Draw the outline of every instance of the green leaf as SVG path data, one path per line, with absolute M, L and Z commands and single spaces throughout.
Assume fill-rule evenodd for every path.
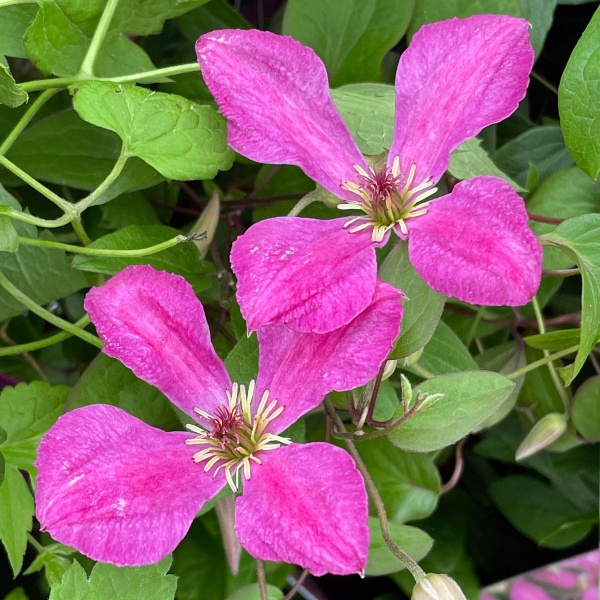
M 171 0 L 128 0 L 124 2 L 119 2 L 110 25 L 111 30 L 138 36 L 143 36 L 160 33 L 165 21 L 185 14 L 190 11 L 205 4 L 210 0 L 179 0 L 175 3 Z
M 175 414 L 171 403 L 154 387 L 137 378 L 132 371 L 118 361 L 100 353 L 84 372 L 74 387 L 68 399 L 68 406 L 70 410 L 78 407 L 96 404 L 107 404 L 119 407 L 127 412 L 153 426 L 167 430 L 180 429 L 180 423 Z
M 527 201 L 527 209 L 530 213 L 547 217 L 567 219 L 584 214 L 600 212 L 600 185 L 594 184 L 590 178 L 577 167 L 573 167 L 550 176 L 538 186 Z M 544 246 L 544 267 L 548 269 L 563 269 L 569 267 L 572 263 L 571 259 L 558 249 Z M 530 225 L 535 234 L 539 236 L 553 231 L 557 225 L 531 220 Z
M 555 172 L 573 167 L 573 161 L 565 146 L 560 127 L 547 125 L 531 128 L 506 143 L 491 155 L 492 160 L 509 176 L 513 178 L 519 185 L 526 187 L 530 169 L 532 165 L 536 168 L 540 182 Z
M 259 351 L 256 333 L 248 337 L 243 337 L 228 354 L 224 363 L 232 381 L 247 385 L 251 379 L 256 379 L 258 372 Z
M 231 28 L 244 29 L 249 29 L 253 26 L 226 0 L 211 0 L 208 4 L 194 10 L 194 11 L 176 19 L 177 25 L 192 44 L 197 40 L 200 35 L 214 30 Z
M 120 151 L 121 143 L 118 137 L 113 133 L 93 126 L 80 119 L 74 109 L 56 113 L 31 125 L 19 136 L 6 156 L 33 177 L 40 180 L 87 190 L 94 190 L 106 177 L 112 169 Z M 163 177 L 151 167 L 138 158 L 128 160 L 122 173 L 95 204 L 101 204 L 125 192 L 151 187 L 163 181 Z
M 431 289 L 421 278 L 409 261 L 407 243 L 399 243 L 388 255 L 381 266 L 378 274 L 381 279 L 402 290 L 407 298 L 403 301 L 404 311 L 401 327 L 401 332 L 389 358 L 403 358 L 409 356 L 424 347 L 432 337 L 440 319 L 444 304 L 445 298 L 442 294 Z
M 0 104 L 4 104 L 12 108 L 19 106 L 28 101 L 28 94 L 17 85 L 11 73 L 7 62 L 4 57 L 0 53 Z
M 381 63 L 384 55 L 396 45 L 405 33 L 413 11 L 413 0 L 350 0 L 341 4 L 338 0 L 288 0 L 283 21 L 283 33 L 291 36 L 314 49 L 324 62 L 328 71 L 331 85 L 335 87 L 347 83 L 362 81 L 378 81 L 381 77 Z
M 491 348 L 478 355 L 475 360 L 481 369 L 495 372 L 506 375 L 526 365 L 526 358 L 522 345 L 515 342 L 506 342 L 497 346 Z M 521 376 L 514 380 L 515 386 L 504 402 L 496 409 L 493 414 L 480 425 L 481 430 L 493 426 L 507 416 L 513 408 L 517 401 L 521 389 L 525 380 L 525 376 Z
M 332 97 L 336 105 L 361 151 L 364 155 L 379 155 L 389 150 L 393 141 L 394 129 L 395 94 L 393 86 L 373 83 L 347 85 L 331 91 Z
M 600 214 L 584 215 L 570 219 L 562 223 L 551 233 L 544 236 L 545 240 L 550 242 L 563 250 L 579 267 L 582 280 L 582 301 L 581 342 L 574 363 L 567 373 L 566 384 L 570 384 L 579 372 L 592 349 L 598 336 L 600 328 L 600 246 L 597 241 L 600 237 Z
M 33 497 L 21 473 L 15 467 L 8 467 L 5 472 L 4 480 L 0 486 L 0 538 L 5 548 L 15 578 L 21 569 L 27 545 L 27 533 L 31 530 L 34 507 Z
M 513 382 L 497 373 L 482 371 L 469 371 L 435 377 L 422 383 L 413 389 L 413 395 L 421 393 L 431 394 L 442 393 L 443 397 L 420 411 L 389 433 L 388 437 L 392 443 L 402 449 L 414 452 L 427 452 L 437 450 L 453 444 L 467 435 L 493 414 L 510 394 L 514 386 Z
M 595 13 L 572 53 L 562 76 L 559 87 L 559 112 L 566 145 L 579 167 L 593 179 L 597 178 L 600 171 L 600 122 L 598 118 L 600 107 L 599 81 L 600 77 L 600 8 Z
M 432 337 L 425 347 L 421 356 L 419 357 L 418 364 L 435 375 L 471 370 L 476 370 L 478 365 L 460 339 L 448 325 L 440 320 Z M 410 365 L 405 368 L 410 369 Z
M 518 192 L 523 191 L 523 188 L 497 167 L 488 154 L 481 146 L 481 140 L 476 137 L 463 143 L 454 150 L 451 155 L 448 170 L 456 179 L 464 180 L 483 175 L 495 176 L 505 180 Z
M 65 573 L 72 564 L 71 560 L 53 553 L 44 551 L 39 553 L 24 573 L 25 576 L 43 570 L 46 580 L 51 587 L 60 583 Z
M 7 440 L 2 446 L 2 451 L 9 466 L 28 471 L 31 475 L 35 474 L 33 463 L 36 457 L 36 450 L 42 435 L 53 425 L 64 410 L 70 388 L 64 385 L 54 386 L 42 381 L 35 381 L 31 383 L 20 383 L 15 387 L 6 387 L 0 394 L 0 424 L 7 434 Z
M 580 386 L 575 395 L 572 410 L 572 419 L 575 426 L 581 435 L 588 440 L 600 441 L 600 376 L 596 376 L 589 379 Z
M 90 20 L 78 22 L 73 15 L 53 1 L 50 0 L 42 3 L 35 19 L 25 34 L 24 45 L 28 57 L 43 73 L 69 77 L 77 75 L 90 44 L 96 23 Z M 112 77 L 153 70 L 155 67 L 144 50 L 132 41 L 116 32 L 109 30 L 99 51 L 95 65 L 95 74 L 99 77 Z
M 539 56 L 553 21 L 554 11 L 558 0 L 518 0 L 521 11 L 521 16 L 530 22 L 531 26 L 530 32 L 531 42 L 537 56 Z
M 15 286 L 37 303 L 41 305 L 63 298 L 88 285 L 87 281 L 83 275 L 72 268 L 66 257 L 64 252 L 37 247 L 21 245 L 16 252 L 3 254 L 0 263 L 0 269 Z M 0 288 L 0 322 L 17 315 L 25 311 L 25 307 L 4 290 Z M 20 235 L 32 238 L 37 238 L 37 231 L 35 227 L 15 222 L 15 226 Z M 51 234 L 45 231 L 42 235 L 43 239 L 55 240 Z M 4 204 L 6 199 L 1 199 Z
M 230 168 L 233 161 L 233 153 L 227 146 L 225 121 L 212 107 L 199 105 L 179 96 L 152 91 L 131 85 L 122 85 L 104 81 L 81 82 L 71 88 L 74 107 L 84 121 L 115 132 L 122 138 L 124 152 L 129 156 L 137 156 L 152 166 L 166 178 L 181 179 L 212 179 L 218 171 Z
M 476 14 L 504 14 L 516 16 L 521 16 L 518 0 L 479 0 L 475 2 L 472 0 L 445 0 L 441 2 L 438 0 L 416 0 L 414 15 L 409 27 L 409 36 L 411 37 L 423 24 L 449 19 L 455 17 L 466 17 Z
M 530 347 L 543 350 L 549 350 L 554 352 L 566 349 L 580 343 L 580 339 L 581 329 L 565 329 L 556 331 L 533 335 L 523 338 L 523 341 Z
M 261 595 L 259 584 L 251 584 L 238 589 L 228 596 L 226 600 L 261 600 L 262 596 Z M 283 592 L 278 588 L 271 585 L 267 585 L 267 600 L 282 600 L 284 596 Z
M 370 542 L 368 558 L 365 574 L 369 576 L 380 576 L 398 572 L 406 567 L 390 550 L 383 539 L 378 518 L 369 517 Z M 427 554 L 433 545 L 433 541 L 427 533 L 415 527 L 390 522 L 389 526 L 391 538 L 397 543 L 401 550 L 407 554 L 414 560 L 418 562 Z
M 22 587 L 19 587 L 14 589 L 5 596 L 3 600 L 29 600 L 29 598 Z
M 14 226 L 12 221 L 9 217 L 0 215 L 0 252 L 16 252 L 19 246 L 18 238 L 18 234 Z
M 118 567 L 108 564 L 97 563 L 92 570 L 89 579 L 84 569 L 75 560 L 64 575 L 62 582 L 52 588 L 50 595 L 50 600 L 123 600 L 174 600 L 177 583 L 177 577 L 166 574 L 170 565 L 170 559 L 165 559 L 158 564 L 141 567 Z
M 181 243 L 157 253 L 142 257 L 103 257 L 87 255 L 77 255 L 73 261 L 73 266 L 82 270 L 112 275 L 128 266 L 136 264 L 148 264 L 160 270 L 164 270 L 184 276 L 192 285 L 197 292 L 204 290 L 211 284 L 207 276 L 213 269 L 211 264 L 200 259 L 198 251 L 192 243 Z M 180 235 L 179 231 L 163 225 L 150 225 L 144 226 L 132 225 L 101 237 L 90 244 L 88 248 L 111 250 L 143 249 L 166 241 Z
M 27 58 L 23 45 L 23 39 L 26 31 L 33 21 L 38 10 L 38 4 L 24 3 L 11 6 L 6 6 L 1 8 L 0 29 L 0 54 L 12 57 Z
M 492 482 L 489 492 L 497 506 L 514 527 L 541 546 L 553 548 L 564 548 L 572 545 L 585 537 L 594 523 L 594 517 L 581 516 L 581 511 L 566 498 L 549 485 L 529 476 L 514 475 Z
M 410 520 L 424 518 L 434 511 L 440 490 L 440 478 L 432 456 L 425 454 L 414 454 L 405 452 L 394 446 L 384 437 L 359 442 L 357 448 L 383 500 L 388 518 L 399 523 Z

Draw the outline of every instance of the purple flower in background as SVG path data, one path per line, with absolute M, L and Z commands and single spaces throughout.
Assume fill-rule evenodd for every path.
M 426 282 L 435 289 L 468 302 L 489 305 L 518 305 L 528 303 L 540 284 L 542 251 L 530 229 L 523 201 L 504 180 L 483 175 L 458 184 L 449 195 L 429 200 L 447 167 L 452 149 L 490 125 L 510 116 L 525 94 L 534 57 L 525 20 L 501 15 L 482 15 L 425 25 L 414 36 L 408 49 L 401 56 L 396 78 L 396 107 L 394 139 L 385 165 L 368 166 L 331 99 L 325 67 L 313 51 L 290 38 L 259 31 L 226 30 L 210 32 L 199 39 L 196 48 L 204 78 L 228 122 L 228 141 L 234 150 L 258 162 L 297 165 L 315 181 L 344 201 L 338 208 L 359 211 L 356 216 L 327 221 L 299 218 L 274 218 L 257 223 L 235 242 L 230 258 L 238 280 L 238 300 L 250 331 L 268 323 L 284 323 L 299 331 L 328 332 L 346 323 L 370 303 L 376 284 L 375 246 L 385 244 L 392 230 L 408 242 L 409 259 Z
M 84 304 L 105 345 L 104 352 L 124 363 L 139 377 L 161 390 L 175 405 L 198 423 L 188 426 L 192 433 L 159 431 L 114 406 L 92 405 L 65 413 L 44 437 L 38 449 L 36 503 L 38 521 L 56 540 L 72 546 L 95 560 L 123 565 L 140 565 L 156 562 L 174 550 L 188 530 L 199 509 L 226 485 L 237 491 L 243 478 L 243 494 L 236 499 L 235 530 L 241 544 L 256 558 L 295 563 L 317 575 L 357 573 L 365 568 L 369 539 L 367 520 L 368 503 L 363 480 L 347 452 L 327 443 L 293 444 L 281 435 L 286 428 L 319 404 L 329 391 L 354 389 L 374 378 L 399 332 L 402 292 L 380 281 L 369 306 L 346 326 L 326 335 L 301 334 L 281 325 L 267 326 L 258 331 L 260 354 L 258 378 L 246 387 L 232 382 L 212 346 L 203 308 L 185 279 L 145 266 L 132 266 L 88 293 Z

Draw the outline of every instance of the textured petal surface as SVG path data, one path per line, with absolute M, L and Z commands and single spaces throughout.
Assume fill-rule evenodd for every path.
M 407 50 L 402 54 L 396 77 L 396 97 L 395 136 L 389 156 L 390 165 L 395 156 L 400 155 L 402 173 L 408 173 L 412 164 L 416 165 L 415 183 L 419 183 L 431 175 L 436 182 L 447 168 L 451 151 L 464 141 L 474 136 L 487 126 L 502 120 L 512 113 L 525 95 L 534 58 L 534 52 L 529 40 L 528 22 L 522 19 L 501 15 L 476 15 L 465 19 L 454 19 L 423 26 L 414 36 Z
M 232 148 L 241 154 L 261 163 L 297 165 L 311 178 L 337 196 L 352 199 L 353 195 L 339 187 L 343 180 L 356 180 L 353 164 L 365 165 L 364 159 L 331 99 L 325 67 L 314 51 L 289 37 L 256 30 L 220 30 L 203 35 L 196 44 L 196 51 L 205 81 L 228 122 L 228 141 Z
M 452 193 L 432 202 L 426 215 L 407 221 L 409 232 L 409 258 L 423 279 L 433 288 L 445 294 L 473 304 L 518 306 L 529 302 L 539 287 L 541 277 L 542 251 L 537 239 L 530 229 L 524 203 L 507 182 L 494 177 L 478 177 L 456 185 Z
M 215 406 L 226 402 L 226 389 L 231 389 L 231 382 L 222 362 L 217 356 L 210 341 L 210 334 L 203 308 L 188 282 L 180 276 L 156 270 L 149 266 L 140 265 L 129 267 L 118 273 L 102 286 L 94 288 L 87 294 L 84 305 L 105 345 L 103 351 L 122 362 L 140 378 L 160 389 L 173 403 L 188 414 L 199 420 L 193 408 L 198 407 L 210 413 Z
M 365 568 L 369 543 L 368 516 L 368 503 L 364 482 L 352 459 L 344 450 L 327 443 L 312 443 L 303 445 L 294 444 L 261 454 L 262 465 L 253 467 L 251 480 L 245 482 L 243 496 L 236 501 L 236 533 L 242 545 L 254 556 L 263 560 L 282 561 L 308 568 L 315 577 L 328 573 L 341 575 L 359 572 Z
M 375 289 L 376 273 L 376 260 L 370 232 L 366 231 L 351 234 L 342 227 L 349 219 L 322 220 L 293 217 L 280 217 L 261 221 L 253 226 L 232 245 L 231 265 L 238 279 L 237 298 L 250 332 L 265 324 L 286 324 L 298 331 L 323 333 L 337 328 L 347 323 L 370 303 Z
M 342 391 L 352 389 L 365 384 L 376 376 L 381 365 L 388 355 L 399 332 L 402 315 L 402 291 L 379 280 L 371 304 L 348 324 L 326 334 L 301 334 L 281 325 L 266 326 L 259 329 L 258 336 L 260 350 L 259 371 L 257 387 L 259 397 L 265 389 L 269 390 L 271 399 L 277 400 L 278 406 L 284 406 L 284 412 L 269 426 L 272 432 L 279 433 L 304 414 L 319 404 L 327 393 L 334 390 Z
M 185 535 L 198 510 L 223 487 L 224 477 L 214 479 L 191 459 L 199 447 L 186 445 L 183 441 L 191 436 L 183 432 L 167 433 L 149 426 L 116 407 L 104 405 L 93 405 L 74 410 L 62 416 L 43 438 L 38 449 L 36 503 L 37 517 L 41 524 L 56 540 L 73 547 L 95 560 L 122 565 L 140 565 L 155 563 L 171 552 Z

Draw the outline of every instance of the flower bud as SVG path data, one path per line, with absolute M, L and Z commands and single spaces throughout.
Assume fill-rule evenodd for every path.
M 559 413 L 549 413 L 536 423 L 519 446 L 516 452 L 516 460 L 521 460 L 531 456 L 556 441 L 567 430 L 567 419 L 566 415 Z
M 218 223 L 220 214 L 220 201 L 216 190 L 210 200 L 202 212 L 198 219 L 189 232 L 190 235 L 206 232 L 206 238 L 193 241 L 197 247 L 202 258 L 205 258 L 207 254 L 214 237 Z
M 455 581 L 447 575 L 431 573 L 414 586 L 412 594 L 411 600 L 467 600 L 461 589 Z
M 397 367 L 398 360 L 388 360 L 386 362 L 382 376 L 382 381 L 387 379 L 392 376 Z
M 421 356 L 423 352 L 424 348 L 421 348 L 421 349 L 414 353 L 401 359 L 400 362 L 400 366 L 404 367 L 408 367 L 413 364 L 417 362 Z

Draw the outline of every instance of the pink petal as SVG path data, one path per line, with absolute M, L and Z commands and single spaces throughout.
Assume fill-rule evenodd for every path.
M 39 446 L 36 464 L 38 471 L 36 495 L 37 518 L 54 539 L 75 548 L 95 560 L 133 566 L 154 563 L 173 551 L 184 536 L 199 509 L 223 487 L 224 478 L 205 475 L 201 466 L 193 462 L 192 456 L 199 448 L 184 443 L 190 435 L 180 432 L 167 433 L 145 424 L 116 407 L 104 405 L 93 405 L 74 410 L 62 416 L 43 438 Z
M 529 23 L 523 19 L 500 15 L 476 15 L 465 19 L 453 19 L 423 26 L 414 36 L 407 50 L 402 54 L 396 76 L 396 101 L 395 136 L 389 156 L 390 166 L 395 156 L 400 156 L 401 171 L 406 174 L 414 163 L 417 170 L 413 181 L 418 184 L 430 176 L 436 182 L 447 168 L 451 151 L 464 141 L 477 135 L 484 127 L 502 120 L 513 112 L 525 95 L 534 58 L 534 52 L 529 40 Z
M 342 180 L 357 180 L 353 164 L 367 165 L 331 98 L 325 66 L 313 50 L 288 37 L 258 30 L 220 30 L 203 35 L 196 44 L 196 51 L 204 79 L 228 122 L 228 143 L 234 150 L 260 163 L 297 165 L 311 178 L 337 196 L 352 199 L 354 195 L 341 189 Z
M 510 600 L 552 600 L 552 597 L 542 588 L 524 579 L 516 579 L 510 588 Z
M 528 218 L 523 201 L 505 181 L 494 177 L 482 176 L 457 184 L 451 194 L 432 202 L 426 215 L 408 220 L 409 236 L 409 259 L 428 285 L 445 294 L 473 304 L 518 306 L 530 301 L 540 284 L 542 251 L 537 239 L 528 226 Z
M 105 345 L 103 351 L 126 365 L 140 378 L 158 388 L 179 408 L 198 420 L 198 415 L 192 411 L 197 406 L 210 413 L 215 406 L 226 402 L 226 390 L 231 388 L 231 382 L 222 362 L 213 349 L 203 308 L 189 283 L 180 276 L 156 270 L 149 266 L 140 265 L 126 268 L 100 287 L 92 288 L 86 297 L 84 305 Z
M 285 324 L 298 331 L 323 333 L 337 328 L 347 323 L 370 303 L 374 293 L 377 265 L 369 231 L 351 233 L 342 227 L 349 219 L 322 220 L 293 217 L 280 217 L 261 221 L 253 226 L 233 244 L 231 255 L 232 268 L 238 279 L 237 298 L 250 332 L 265 324 Z
M 257 383 L 258 397 L 262 396 L 262 391 L 268 389 L 270 398 L 277 400 L 277 405 L 285 407 L 282 413 L 269 427 L 270 432 L 278 433 L 282 431 L 308 411 L 320 404 L 325 395 L 334 390 L 343 391 L 356 388 L 375 378 L 381 365 L 391 350 L 399 332 L 402 315 L 402 291 L 379 280 L 371 304 L 348 324 L 326 334 L 301 334 L 281 325 L 266 326 L 259 329 L 258 336 L 260 350 L 259 373 Z
M 294 444 L 261 454 L 262 465 L 253 467 L 250 480 L 245 482 L 243 496 L 236 501 L 236 533 L 242 545 L 255 557 L 264 560 L 289 562 L 308 569 L 316 577 L 328 573 L 342 575 L 360 572 L 365 568 L 369 542 L 367 496 L 363 480 L 352 459 L 344 450 L 326 443 L 312 443 L 303 445 Z

